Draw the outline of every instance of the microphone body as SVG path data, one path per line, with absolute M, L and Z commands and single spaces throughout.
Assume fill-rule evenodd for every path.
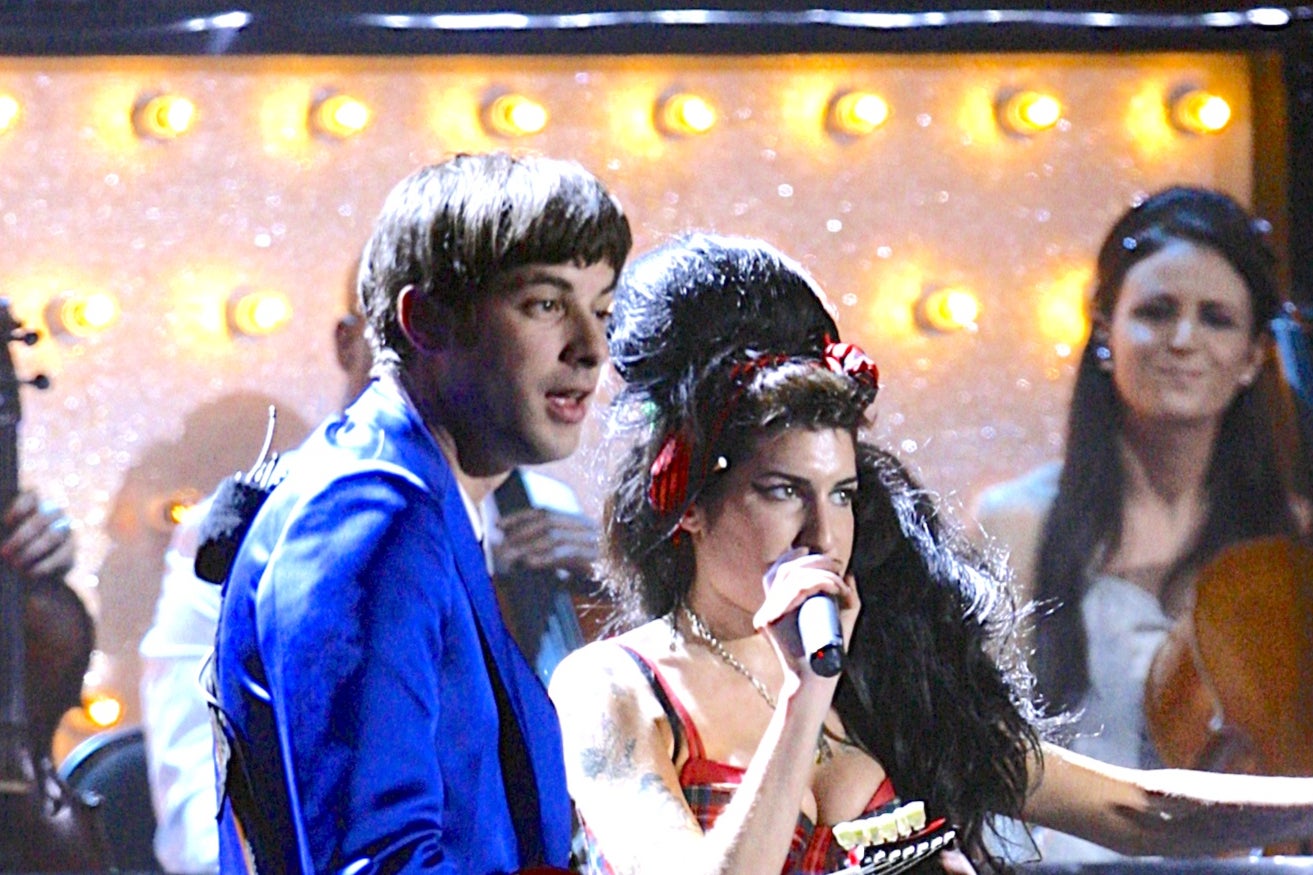
M 841 673 L 843 666 L 843 638 L 837 604 L 832 596 L 823 593 L 810 596 L 804 600 L 798 611 L 798 629 L 803 652 L 807 654 L 813 672 L 822 677 L 831 677 Z

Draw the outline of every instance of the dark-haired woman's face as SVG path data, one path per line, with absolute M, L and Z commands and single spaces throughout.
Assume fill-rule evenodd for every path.
M 854 536 L 853 500 L 858 486 L 854 438 L 846 430 L 790 428 L 765 438 L 751 454 L 724 473 L 724 484 L 711 510 L 695 504 L 682 524 L 693 538 L 698 579 L 715 592 L 695 593 L 695 597 L 730 603 L 750 615 L 762 604 L 762 577 L 781 554 L 798 547 L 830 557 L 839 573 L 848 567 Z
M 1222 255 L 1211 248 L 1184 241 L 1174 241 L 1134 265 L 1126 275 L 1108 327 L 1108 348 L 1112 356 L 1103 366 L 1111 372 L 1120 400 L 1131 415 L 1144 421 L 1200 422 L 1220 419 L 1240 390 L 1254 380 L 1262 360 L 1262 345 L 1253 338 L 1253 314 L 1250 294 L 1242 277 Z

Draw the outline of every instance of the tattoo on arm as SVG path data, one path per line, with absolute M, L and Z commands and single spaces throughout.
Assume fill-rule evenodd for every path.
M 700 825 L 690 810 L 686 801 L 682 795 L 677 796 L 661 776 L 655 772 L 649 771 L 643 774 L 639 782 L 639 793 L 654 796 L 662 805 L 668 807 L 679 814 L 689 824 L 700 829 Z
M 585 747 L 581 753 L 581 763 L 584 774 L 590 780 L 605 776 L 614 779 L 632 777 L 636 772 L 634 755 L 637 739 L 623 734 L 613 717 L 609 714 L 603 716 L 599 734 L 595 739 L 595 743 Z

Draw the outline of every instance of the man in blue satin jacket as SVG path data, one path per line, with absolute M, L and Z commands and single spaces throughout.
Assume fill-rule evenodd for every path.
M 216 712 L 221 802 L 221 871 L 274 873 L 377 872 L 499 873 L 568 862 L 571 822 L 556 717 L 542 686 L 506 631 L 485 563 L 478 504 L 515 466 L 559 460 L 574 451 L 603 363 L 612 289 L 632 243 L 628 220 L 601 183 L 573 162 L 468 154 L 416 171 L 389 194 L 362 259 L 358 286 L 374 358 L 374 381 L 355 404 L 308 439 L 252 524 L 225 586 L 215 657 Z

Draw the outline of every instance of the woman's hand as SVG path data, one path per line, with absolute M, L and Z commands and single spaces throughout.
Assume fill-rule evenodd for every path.
M 798 609 L 807 598 L 820 594 L 830 595 L 837 601 L 845 646 L 851 635 L 860 607 L 854 580 L 842 576 L 842 568 L 830 557 L 797 548 L 782 555 L 763 577 L 765 600 L 754 616 L 754 627 L 766 632 L 787 668 L 800 677 L 814 676 L 799 639 L 797 620 Z

